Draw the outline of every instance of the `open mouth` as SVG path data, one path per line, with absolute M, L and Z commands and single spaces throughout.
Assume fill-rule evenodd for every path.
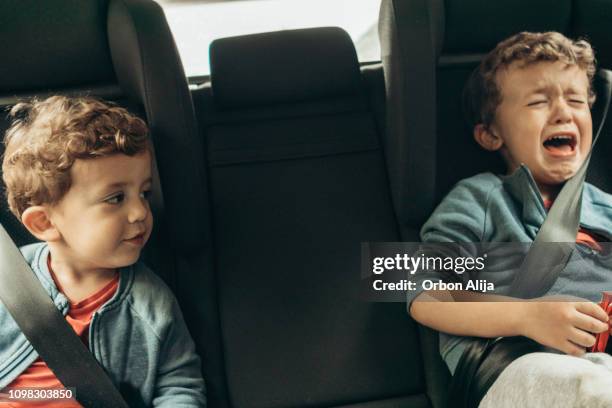
M 576 136 L 568 133 L 569 134 L 557 134 L 549 136 L 543 143 L 544 148 L 553 155 L 558 156 L 565 156 L 573 154 L 575 151 L 577 144 Z

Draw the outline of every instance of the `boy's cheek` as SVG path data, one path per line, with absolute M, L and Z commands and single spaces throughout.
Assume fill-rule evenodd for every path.
M 150 235 L 154 226 L 154 220 L 151 212 L 149 212 L 147 219 L 147 224 L 148 234 Z

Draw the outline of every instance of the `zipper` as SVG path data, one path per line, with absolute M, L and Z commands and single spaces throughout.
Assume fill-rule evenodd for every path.
M 97 324 L 98 311 L 97 311 L 92 314 L 92 317 L 90 321 L 88 337 L 89 349 L 93 356 L 95 357 L 95 349 L 93 339 L 94 335 L 94 331 Z
M 521 169 L 525 175 L 528 181 L 528 184 L 530 187 L 534 196 L 536 197 L 536 201 L 539 205 L 538 204 L 538 208 L 543 216 L 546 217 L 547 213 L 544 204 L 541 194 L 529 169 L 523 164 L 521 164 Z

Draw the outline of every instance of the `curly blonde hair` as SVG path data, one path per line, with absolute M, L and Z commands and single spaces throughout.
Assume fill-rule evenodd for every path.
M 487 127 L 491 125 L 497 108 L 502 100 L 502 95 L 496 80 L 496 76 L 499 71 L 508 67 L 517 61 L 524 67 L 534 63 L 546 61 L 553 62 L 560 61 L 568 65 L 577 66 L 586 72 L 589 82 L 589 105 L 592 105 L 595 99 L 595 95 L 592 89 L 592 83 L 596 68 L 596 63 L 593 49 L 587 41 L 582 39 L 574 41 L 557 32 L 545 32 L 541 33 L 521 32 L 502 41 L 482 60 L 479 66 L 472 74 L 464 93 L 464 106 L 467 110 L 468 120 L 471 126 L 481 123 Z
M 6 188 L 6 194 L 10 210 L 19 219 L 24 210 L 31 206 L 46 204 L 55 205 L 71 187 L 70 170 L 76 159 L 88 159 L 121 153 L 131 157 L 150 148 L 147 135 L 149 130 L 144 122 L 124 109 L 117 106 L 88 97 L 72 98 L 61 96 L 52 96 L 40 101 L 36 99 L 13 106 L 9 113 L 12 123 L 5 135 L 5 150 L 2 165 L 3 178 Z

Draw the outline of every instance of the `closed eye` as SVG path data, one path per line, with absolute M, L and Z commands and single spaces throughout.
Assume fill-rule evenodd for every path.
M 536 106 L 538 105 L 547 103 L 547 100 L 535 100 L 537 101 L 533 101 L 527 104 L 527 106 Z

